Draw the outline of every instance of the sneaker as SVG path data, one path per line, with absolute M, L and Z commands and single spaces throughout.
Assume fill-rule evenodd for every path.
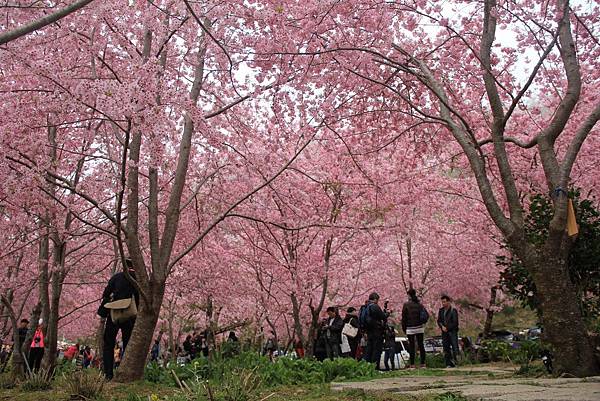
M 426 367 L 426 365 L 424 364 L 420 364 L 419 367 L 419 369 L 425 369 Z

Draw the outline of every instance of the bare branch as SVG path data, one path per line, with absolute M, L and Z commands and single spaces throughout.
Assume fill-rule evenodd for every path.
M 43 17 L 13 30 L 0 34 L 0 45 L 4 44 L 33 32 L 57 21 L 82 8 L 94 0 L 78 0 L 71 5 Z

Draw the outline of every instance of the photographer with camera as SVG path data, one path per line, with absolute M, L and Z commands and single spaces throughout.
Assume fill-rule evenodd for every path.
M 32 372 L 36 372 L 40 369 L 42 360 L 44 355 L 44 334 L 42 325 L 44 320 L 40 319 L 32 340 L 29 352 L 29 361 L 28 359 L 29 367 Z
M 383 348 L 383 344 L 385 328 L 389 312 L 387 312 L 387 300 L 384 305 L 383 311 L 378 304 L 380 298 L 378 293 L 374 292 L 370 294 L 368 304 L 362 307 L 359 317 L 359 324 L 366 334 L 367 338 L 367 345 L 364 360 L 373 363 L 378 367 L 379 362 Z

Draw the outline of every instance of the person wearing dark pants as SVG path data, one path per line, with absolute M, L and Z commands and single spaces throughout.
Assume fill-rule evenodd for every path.
M 384 339 L 384 346 L 383 344 L 384 352 L 384 361 L 385 369 L 389 371 L 395 369 L 395 360 L 394 362 L 396 352 L 395 351 L 395 330 L 393 326 L 387 326 L 385 330 Z
M 139 306 L 139 295 L 135 288 L 126 276 L 124 272 L 119 272 L 112 276 L 107 285 L 103 293 L 102 302 L 98 311 L 98 315 L 106 318 L 103 340 L 103 368 L 105 377 L 109 380 L 113 379 L 114 359 L 114 350 L 119 330 L 121 331 L 124 353 L 129 341 L 135 322 L 135 314 L 131 317 L 123 321 L 113 322 L 110 311 L 106 308 L 113 302 L 134 298 L 135 304 Z M 130 276 L 135 280 L 135 273 L 131 259 L 126 259 L 127 268 Z
M 116 339 L 120 329 L 121 331 L 124 351 L 128 343 L 136 320 L 134 319 L 118 324 L 113 323 L 110 314 L 107 318 L 104 332 L 103 343 L 103 358 L 104 374 L 109 381 L 113 378 L 114 358 L 114 351 L 116 343 Z
M 446 295 L 441 296 L 442 304 L 442 308 L 439 309 L 437 322 L 442 332 L 442 338 L 446 367 L 455 367 L 457 363 L 457 358 L 459 354 L 458 339 L 459 320 L 457 310 L 452 306 L 450 297 Z
M 418 345 L 420 361 L 420 367 L 423 368 L 425 367 L 426 358 L 426 354 L 424 344 L 424 334 L 422 333 L 407 335 L 409 343 L 410 367 L 414 367 L 415 363 L 416 355 L 416 349 Z
M 408 338 L 409 342 L 410 368 L 415 368 L 416 350 L 418 345 L 420 360 L 420 367 L 424 369 L 425 365 L 426 357 L 424 345 L 424 329 L 429 316 L 426 310 L 416 295 L 416 291 L 410 288 L 407 293 L 409 300 L 404 303 L 402 311 L 402 327 Z
M 369 302 L 366 306 L 367 320 L 366 325 L 367 345 L 364 360 L 375 364 L 378 369 L 383 346 L 383 337 L 385 324 L 389 315 L 381 309 L 378 304 L 380 298 L 378 294 L 374 292 L 369 297 Z
M 31 345 L 29 352 L 29 356 L 28 360 L 29 366 L 32 372 L 36 372 L 40 369 L 42 360 L 44 355 L 44 336 L 43 331 L 41 326 L 42 322 L 40 318 L 40 326 L 38 326 L 33 337 Z
M 341 356 L 340 343 L 341 345 L 341 335 L 344 325 L 343 319 L 339 316 L 338 310 L 334 307 L 327 307 L 327 314 L 328 316 L 324 323 L 324 328 L 326 336 L 326 352 L 328 358 L 333 359 Z

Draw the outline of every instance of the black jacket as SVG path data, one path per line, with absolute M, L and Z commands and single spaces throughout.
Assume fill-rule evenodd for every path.
M 337 343 L 337 344 L 341 343 L 341 334 L 344 326 L 344 322 L 340 316 L 335 316 L 330 324 L 329 322 L 332 319 L 328 318 L 326 320 L 328 324 L 325 327 L 327 340 L 331 343 Z
M 128 299 L 134 296 L 136 304 L 139 306 L 139 295 L 134 286 L 127 279 L 124 272 L 119 272 L 112 276 L 103 292 L 102 298 L 102 302 L 98 310 L 98 314 L 102 317 L 108 317 L 109 311 L 103 306 L 107 303 L 112 302 L 117 300 Z
M 18 331 L 18 335 L 21 348 L 22 347 L 25 340 L 28 332 L 28 328 L 24 327 L 26 328 L 19 328 Z
M 457 331 L 459 327 L 459 323 L 458 314 L 457 310 L 452 306 L 447 312 L 443 307 L 439 309 L 437 322 L 440 329 L 444 326 L 446 327 L 448 331 Z
M 408 327 L 413 327 L 422 326 L 421 317 L 421 311 L 423 308 L 422 304 L 411 300 L 405 303 L 404 303 L 402 311 L 402 328 L 405 333 Z
M 379 306 L 378 304 L 373 303 L 369 303 L 367 307 L 369 308 L 369 315 L 370 323 L 366 331 L 368 336 L 379 336 L 383 335 L 384 327 L 387 320 L 388 316 Z
M 343 324 L 349 323 L 352 327 L 359 328 L 358 318 L 356 315 L 352 314 L 346 314 L 346 315 L 343 321 L 345 323 Z

